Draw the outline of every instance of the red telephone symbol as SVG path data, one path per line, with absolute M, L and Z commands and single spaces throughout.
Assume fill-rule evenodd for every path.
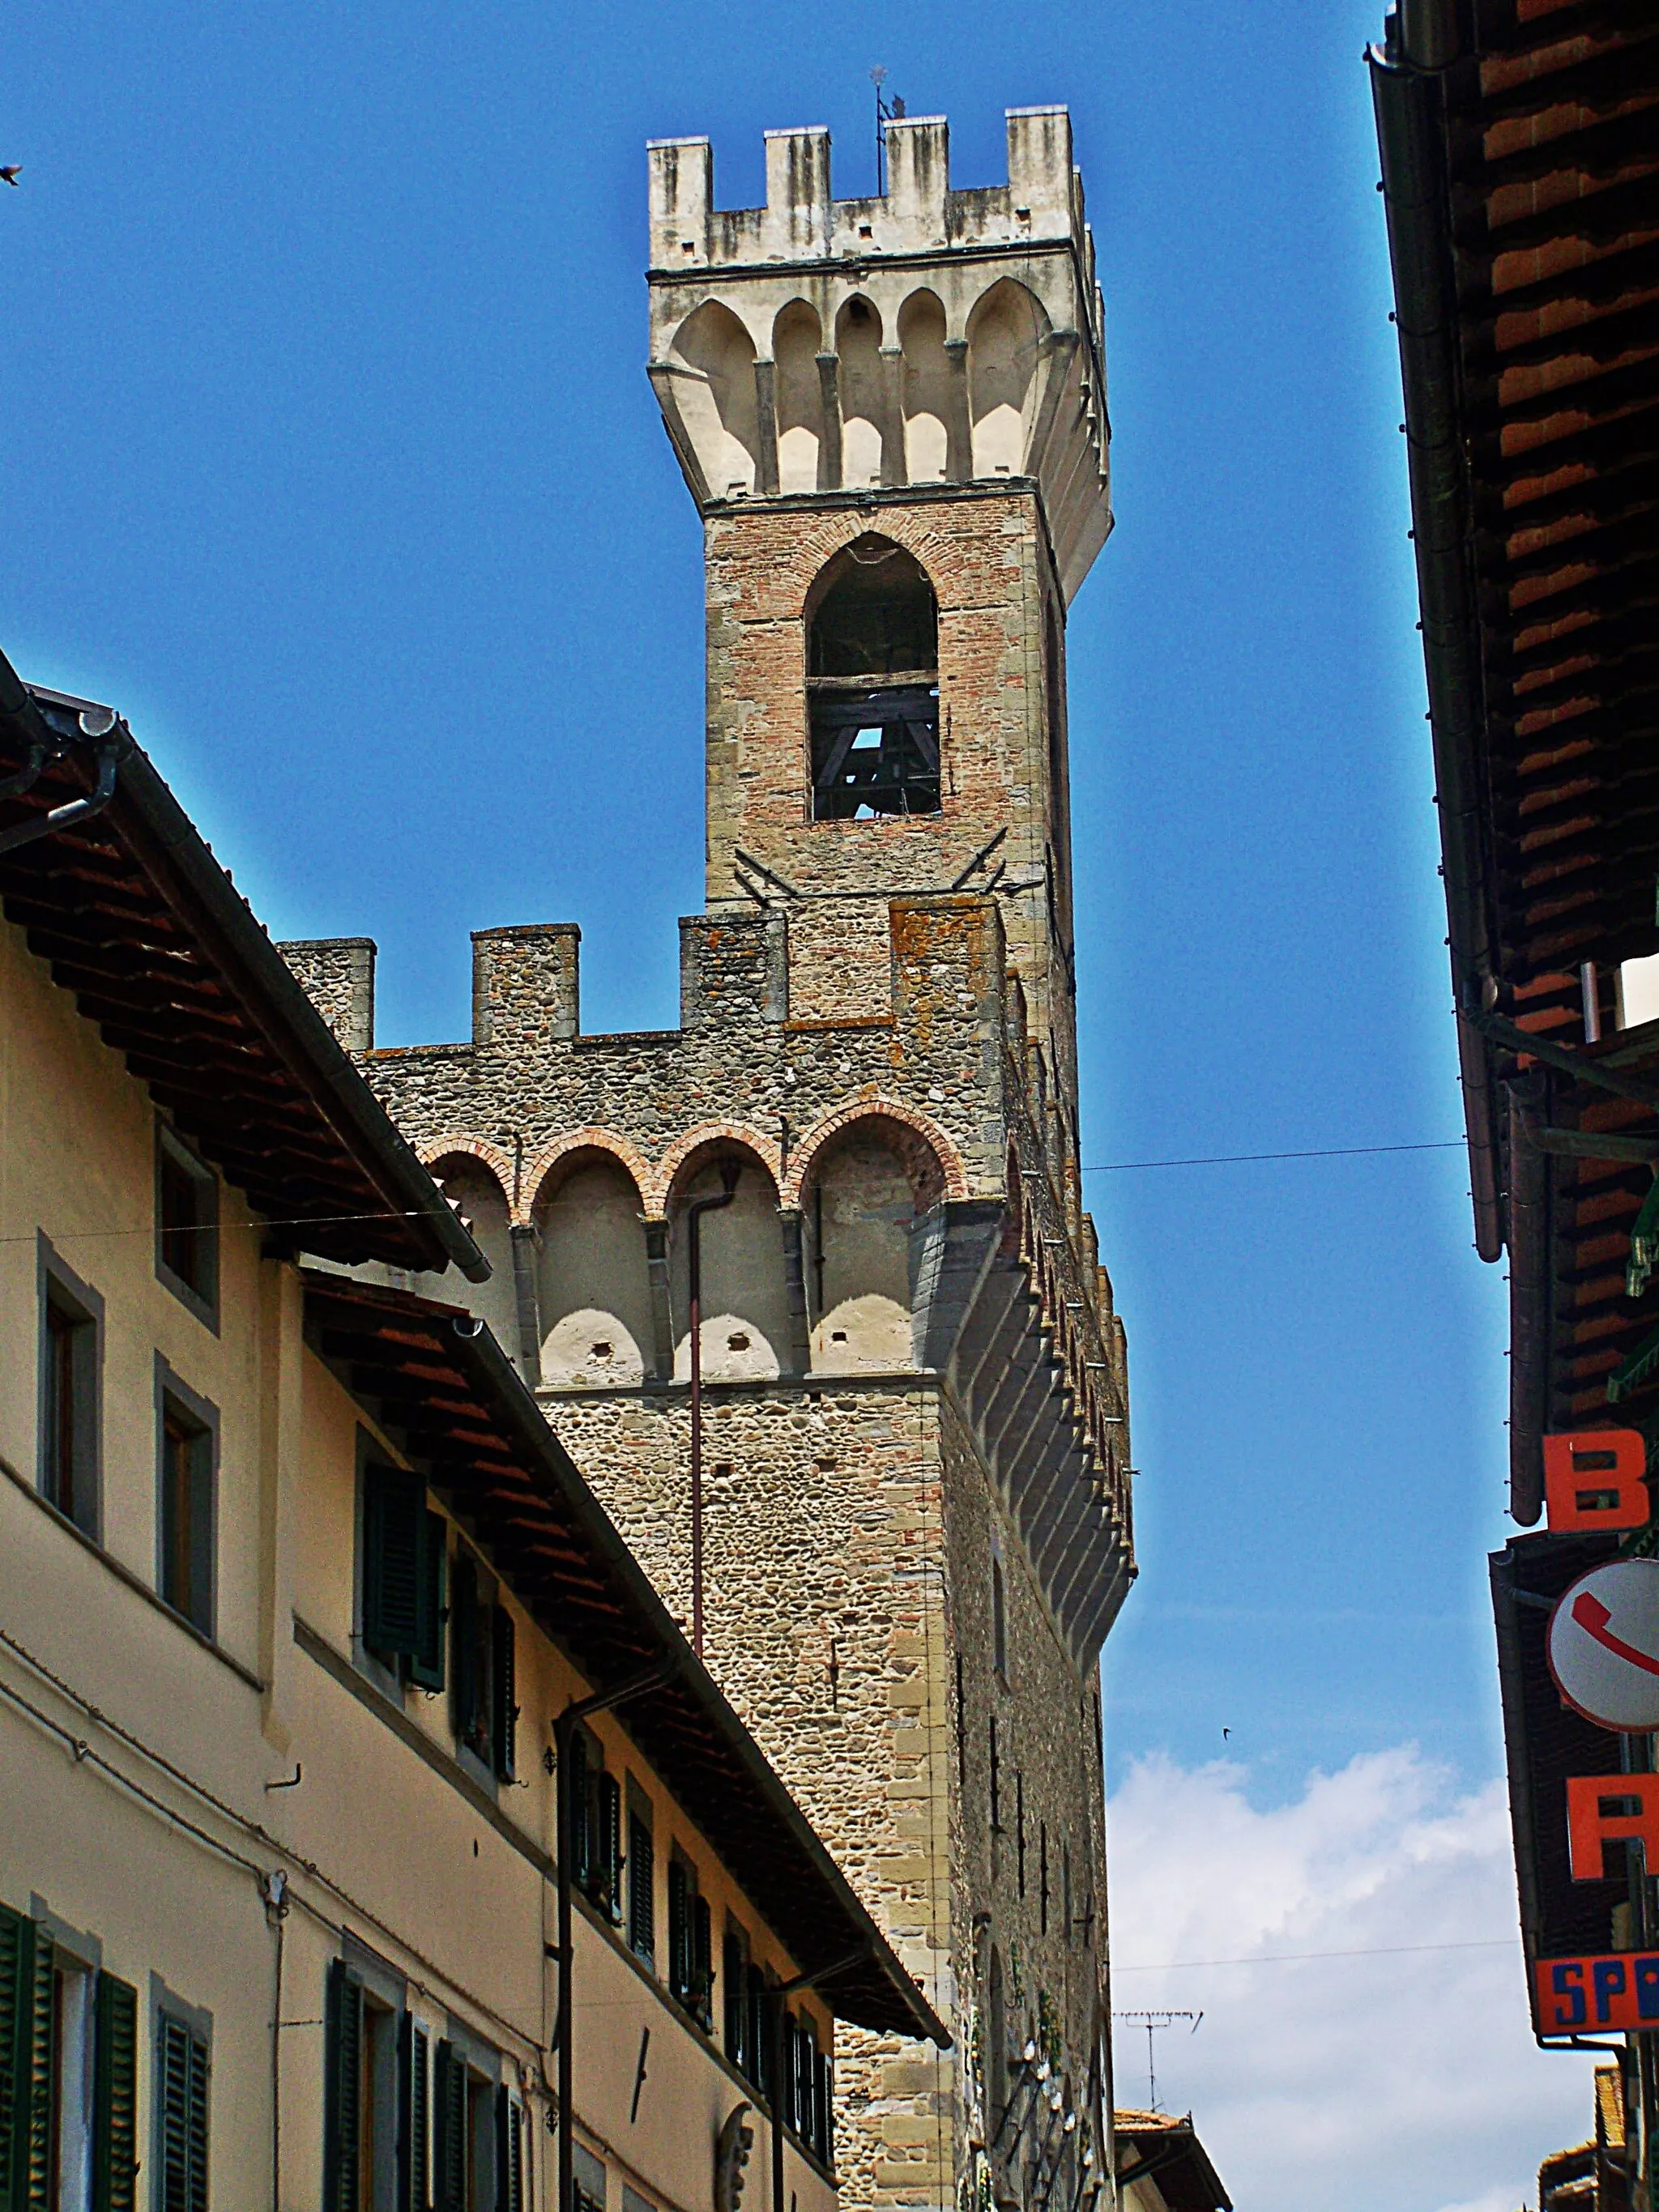
M 1612 1617 L 1609 1609 L 1589 1591 L 1583 1591 L 1575 1601 L 1571 1613 L 1574 1622 L 1598 1643 L 1632 1665 L 1650 1674 L 1659 1675 L 1659 1660 L 1613 1634 L 1607 1626 Z

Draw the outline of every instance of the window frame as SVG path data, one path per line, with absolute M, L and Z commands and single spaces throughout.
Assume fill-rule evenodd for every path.
M 96 1545 L 102 1543 L 103 1390 L 105 1309 L 103 1297 L 66 1265 L 43 1231 L 37 1234 L 37 1492 L 52 1510 Z M 67 1317 L 74 1343 L 70 1356 L 75 1364 L 70 1378 L 71 1426 L 69 1504 L 60 1501 L 53 1441 L 58 1431 L 54 1384 L 56 1368 L 49 1315 L 54 1310 Z
M 154 1378 L 155 1431 L 155 1592 L 168 1610 L 211 1641 L 216 1639 L 218 1589 L 220 1419 L 218 1407 L 190 1388 L 160 1353 L 155 1354 Z M 168 1512 L 170 1458 L 169 1419 L 180 1418 L 190 1425 L 192 1462 L 188 1475 L 192 1492 L 191 1556 L 188 1569 L 190 1601 L 182 1605 L 168 1588 L 171 1565 Z
M 218 1334 L 220 1302 L 220 1179 L 216 1172 L 193 1152 L 158 1114 L 155 1124 L 154 1209 L 155 1221 L 155 1268 L 157 1279 L 213 1333 Z M 197 1216 L 188 1225 L 168 1225 L 167 1197 L 169 1166 L 187 1180 L 201 1201 Z M 166 1257 L 168 1236 L 180 1234 L 201 1237 L 198 1282 L 179 1272 Z

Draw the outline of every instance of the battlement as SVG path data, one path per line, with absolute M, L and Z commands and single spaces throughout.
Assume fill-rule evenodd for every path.
M 760 208 L 724 211 L 714 206 L 713 148 L 704 137 L 650 145 L 650 374 L 690 488 L 705 514 L 746 501 L 1027 480 L 1037 487 L 1069 599 L 1110 529 L 1103 306 L 1067 111 L 1060 106 L 1007 112 L 1008 182 L 985 188 L 952 190 L 945 118 L 907 118 L 887 124 L 888 190 L 881 196 L 840 202 L 832 197 L 830 132 L 818 126 L 766 133 L 767 202 Z
M 838 201 L 831 197 L 831 134 L 820 125 L 765 132 L 767 198 L 761 208 L 721 211 L 714 206 L 713 147 L 707 137 L 656 141 L 649 143 L 651 274 L 658 279 L 688 270 L 852 258 L 1068 240 L 1093 270 L 1081 178 L 1073 164 L 1069 112 L 1063 105 L 1006 110 L 1008 182 L 985 188 L 953 190 L 950 183 L 948 121 L 945 116 L 898 118 L 885 125 L 889 187 L 884 196 Z

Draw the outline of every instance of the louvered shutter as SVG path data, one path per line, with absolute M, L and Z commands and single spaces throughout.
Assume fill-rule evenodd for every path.
M 426 1690 L 441 1691 L 445 1683 L 445 1648 L 444 1626 L 447 1615 L 447 1524 L 441 1515 L 426 1510 L 422 1516 L 422 1529 L 416 1586 L 416 1648 L 410 1656 L 408 1672 L 410 1682 Z
M 669 1965 L 671 1992 L 683 2000 L 690 1995 L 691 1978 L 691 1948 L 689 1884 L 685 1868 L 678 1859 L 671 1859 L 668 1872 L 669 1934 Z
M 516 1643 L 514 1622 L 507 1607 L 499 1604 L 491 1608 L 491 1741 L 493 1770 L 500 1779 L 512 1781 L 515 1774 L 516 1722 L 519 1710 L 516 1701 Z
M 810 2147 L 814 2140 L 815 2045 L 810 2028 L 798 2026 L 793 2034 L 795 2127 L 803 2142 Z
M 572 1881 L 577 1887 L 587 1891 L 592 1881 L 592 1831 L 587 1745 L 579 1730 L 570 1736 L 568 1755 L 567 1801 Z
M 158 2057 L 159 2186 L 159 2212 L 208 2212 L 208 2057 L 206 2048 L 185 2021 L 165 2013 L 161 2015 Z
M 428 2212 L 430 2149 L 429 2038 L 406 2012 L 398 2020 L 398 2114 L 397 2198 L 398 2212 Z
M 603 1771 L 596 1778 L 596 1802 L 601 1904 L 613 1922 L 622 1917 L 622 1876 L 621 1793 L 617 1778 Z
M 459 1740 L 477 1751 L 483 1715 L 481 1709 L 484 1689 L 480 1648 L 480 1605 L 476 1565 L 465 1552 L 458 1552 L 451 1571 L 451 1619 L 453 1659 L 452 1692 L 454 1729 Z
M 433 2212 L 466 2212 L 467 2136 L 467 2078 L 465 2061 L 447 2040 L 441 2040 L 437 2046 L 434 2089 L 434 2145 L 433 2195 Z
M 420 1642 L 421 1588 L 425 1510 L 424 1486 L 416 1475 L 373 1465 L 365 1470 L 364 1504 L 363 1638 L 369 1649 L 386 1656 L 416 1655 Z
M 770 2021 L 763 1972 L 751 1962 L 746 1974 L 748 2033 L 751 2057 L 750 2078 L 763 2096 L 770 2098 L 771 2062 Z
M 523 2124 L 522 2112 L 504 2084 L 496 2091 L 496 2212 L 525 2212 Z
M 26 2196 L 27 2118 L 33 2014 L 27 1997 L 31 1985 L 33 1932 L 31 1922 L 0 1905 L 0 2212 L 24 2212 Z
M 833 2058 L 827 2053 L 818 2054 L 816 2063 L 815 2105 L 817 2122 L 817 2146 L 819 2156 L 827 2166 L 833 2164 L 834 2131 Z
M 46 2212 L 51 2199 L 53 2142 L 57 2118 L 53 2091 L 56 2079 L 54 1964 L 52 1942 L 39 1927 L 33 1928 L 25 1996 L 29 2015 L 28 2059 L 23 2082 L 24 2109 L 21 2116 L 23 2137 L 25 2191 L 19 2204 L 29 2212 Z
M 629 1930 L 630 1944 L 635 1952 L 650 1958 L 654 1951 L 654 1854 L 651 1830 L 639 1814 L 630 1814 L 629 1825 Z
M 691 1899 L 693 1947 L 694 2009 L 705 2027 L 712 2023 L 712 1994 L 715 1978 L 712 1963 L 712 1923 L 708 1900 L 699 1893 Z
M 746 2032 L 746 1997 L 741 1942 L 730 1929 L 724 1938 L 723 1958 L 725 1978 L 725 2042 L 726 2056 L 741 2071 L 752 2076 Z
M 94 2212 L 135 2212 L 137 2202 L 137 1992 L 131 1986 L 105 1972 L 99 1974 L 96 1990 L 93 2130 Z
M 325 2212 L 359 2212 L 363 2014 L 362 1988 L 340 1960 L 330 1964 L 325 2012 Z

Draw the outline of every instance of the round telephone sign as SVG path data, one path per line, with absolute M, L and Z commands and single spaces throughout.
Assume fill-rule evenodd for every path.
M 1598 1726 L 1617 1732 L 1642 1733 L 1659 1730 L 1659 1559 L 1639 1558 L 1610 1562 L 1590 1571 L 1569 1587 L 1553 1609 L 1547 1632 L 1547 1658 L 1558 1687 L 1570 1705 Z

